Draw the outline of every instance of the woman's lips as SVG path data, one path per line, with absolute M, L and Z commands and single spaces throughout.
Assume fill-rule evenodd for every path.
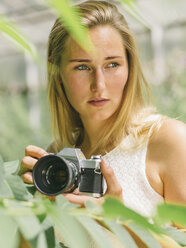
M 98 107 L 104 106 L 107 102 L 108 104 L 109 99 L 94 99 L 96 100 L 91 100 L 87 102 L 93 106 Z

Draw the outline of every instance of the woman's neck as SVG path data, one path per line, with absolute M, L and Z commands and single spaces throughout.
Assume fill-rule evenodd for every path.
M 86 121 L 86 122 L 82 120 L 84 127 L 84 132 L 85 130 L 83 141 L 80 147 L 85 156 L 90 156 L 90 151 L 94 149 L 94 148 L 100 140 L 102 131 L 105 129 L 106 122 L 104 121 L 98 122 L 94 122 Z

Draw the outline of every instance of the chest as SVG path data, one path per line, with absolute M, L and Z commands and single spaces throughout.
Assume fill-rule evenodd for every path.
M 153 210 L 155 206 L 163 200 L 162 196 L 156 189 L 156 183 L 154 183 L 156 180 L 155 175 L 152 170 L 149 169 L 150 166 L 146 167 L 146 163 L 147 147 L 143 147 L 131 152 L 127 151 L 123 151 L 122 149 L 118 148 L 115 149 L 111 152 L 105 155 L 103 158 L 106 164 L 110 165 L 113 169 L 119 183 L 122 188 L 123 196 L 124 201 L 126 206 L 144 215 L 149 215 Z
M 106 164 L 112 167 L 117 178 L 124 191 L 125 191 L 126 188 L 133 187 L 136 183 L 136 185 L 140 185 L 139 184 L 140 179 L 141 181 L 145 179 L 145 173 L 146 153 L 146 149 L 139 149 L 131 152 L 122 150 L 122 149 L 117 147 L 117 148 L 112 151 L 104 156 L 103 159 L 105 160 Z

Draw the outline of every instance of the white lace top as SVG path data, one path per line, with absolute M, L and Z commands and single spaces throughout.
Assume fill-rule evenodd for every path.
M 127 136 L 121 144 L 105 155 L 104 154 L 103 158 L 106 164 L 110 165 L 113 169 L 116 176 L 122 188 L 123 192 L 124 205 L 145 216 L 149 217 L 152 216 L 154 210 L 157 204 L 163 202 L 163 197 L 156 192 L 151 186 L 148 181 L 145 170 L 146 166 L 145 164 L 146 158 L 147 148 L 147 144 L 144 146 L 133 151 L 125 151 L 122 147 L 122 145 L 126 146 L 130 145 L 133 140 L 132 136 Z M 105 191 L 106 189 L 106 183 L 105 185 Z

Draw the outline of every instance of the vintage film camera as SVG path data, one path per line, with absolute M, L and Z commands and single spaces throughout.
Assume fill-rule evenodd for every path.
M 42 193 L 46 195 L 54 196 L 66 192 L 71 192 L 79 186 L 79 192 L 88 193 L 94 197 L 100 197 L 103 193 L 103 176 L 100 168 L 101 156 L 99 155 L 92 156 L 91 159 L 86 159 L 84 155 L 80 149 L 74 148 L 63 148 L 59 153 L 55 154 L 50 154 L 43 157 L 38 160 L 34 167 L 33 172 L 33 179 L 35 187 Z

